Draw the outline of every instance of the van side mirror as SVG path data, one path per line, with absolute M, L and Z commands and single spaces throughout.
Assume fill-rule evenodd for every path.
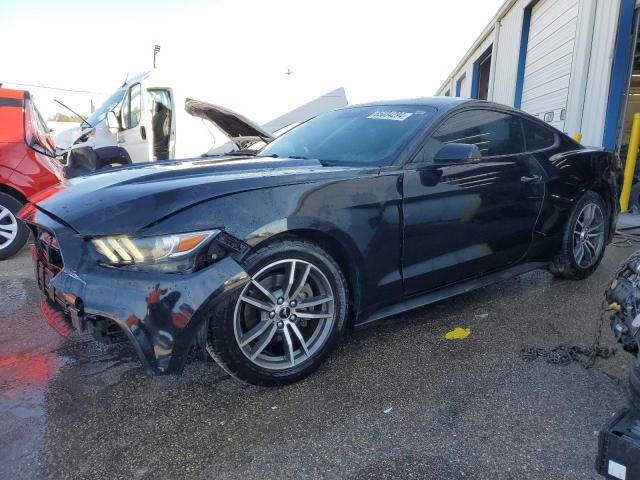
M 115 113 L 114 111 L 110 111 L 107 113 L 106 120 L 106 124 L 110 132 L 115 135 L 116 134 L 120 131 L 120 126 L 118 118 Z
M 482 156 L 478 147 L 472 144 L 454 143 L 447 143 L 437 153 L 434 158 L 434 164 L 456 164 L 477 163 L 481 161 Z

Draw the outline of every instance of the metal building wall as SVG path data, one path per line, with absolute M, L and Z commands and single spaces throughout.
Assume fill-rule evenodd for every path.
M 587 145 L 598 146 L 602 145 L 610 79 L 614 52 L 615 40 L 618 24 L 618 16 L 620 4 L 620 0 L 598 0 L 597 4 L 592 46 L 582 121 L 582 126 L 583 144 Z
M 471 92 L 473 76 L 473 66 L 475 61 L 492 45 L 494 38 L 494 32 L 492 31 L 489 35 L 474 51 L 470 57 L 461 68 L 457 70 L 453 78 L 454 87 L 452 95 L 455 96 L 455 84 L 464 74 L 465 78 L 462 85 L 460 96 L 464 98 L 468 98 L 471 96 Z M 438 95 L 444 95 L 444 91 L 448 90 L 446 86 L 438 91 Z
M 541 0 L 532 8 L 525 69 L 521 108 L 526 111 L 542 119 L 548 114 L 548 122 L 560 130 L 564 130 L 567 105 L 571 80 L 571 73 L 575 50 L 579 8 L 578 0 Z
M 574 51 L 572 60 L 564 130 L 569 133 L 582 132 L 584 145 L 602 146 L 608 97 L 608 93 L 618 21 L 618 13 L 621 0 L 579 0 L 579 10 L 577 22 L 577 28 L 573 29 L 575 37 Z M 493 82 L 489 90 L 493 101 L 513 106 L 515 93 L 524 10 L 532 0 L 517 0 L 504 14 L 500 20 L 497 47 L 494 44 L 495 66 L 492 74 Z M 436 94 L 441 95 L 453 85 L 452 92 L 455 92 L 455 82 L 465 71 L 466 79 L 461 97 L 470 97 L 474 62 L 495 39 L 496 33 L 494 28 L 484 41 L 468 54 L 468 60 L 451 75 Z M 552 6 L 563 4 L 554 0 L 539 0 Z
M 520 37 L 522 26 L 524 6 L 527 0 L 521 0 L 510 9 L 500 22 L 500 30 L 496 61 L 495 66 L 496 68 L 494 78 L 493 95 L 492 100 L 507 105 L 513 105 L 515 93 L 515 88 L 518 65 L 517 59 L 519 54 L 520 44 Z

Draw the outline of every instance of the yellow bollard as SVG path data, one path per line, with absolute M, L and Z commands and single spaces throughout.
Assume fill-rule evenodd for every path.
M 621 212 L 625 212 L 628 211 L 630 196 L 635 170 L 636 162 L 640 145 L 640 113 L 634 113 L 633 122 L 625 166 L 624 179 L 620 200 Z
M 571 135 L 571 138 L 579 143 L 581 142 L 583 137 L 581 133 L 580 132 L 576 132 Z

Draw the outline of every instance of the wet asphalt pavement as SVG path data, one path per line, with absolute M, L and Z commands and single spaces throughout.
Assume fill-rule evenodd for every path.
M 616 266 L 633 250 L 609 246 L 604 262 L 594 276 L 583 282 L 559 281 L 541 270 L 348 333 L 326 365 L 308 379 L 294 385 L 275 389 L 246 386 L 230 378 L 213 363 L 192 362 L 182 376 L 148 377 L 126 343 L 105 348 L 76 333 L 63 340 L 43 320 L 28 250 L 0 266 L 0 478 L 131 478 L 138 479 L 263 478 L 598 479 L 593 469 L 598 430 L 625 401 L 625 384 L 631 357 L 620 350 L 612 359 L 602 360 L 590 371 L 575 364 L 563 367 L 519 359 L 518 352 L 524 345 L 589 344 L 598 319 L 602 292 Z M 444 334 L 456 326 L 471 328 L 471 335 L 463 340 L 444 340 Z M 607 344 L 613 344 L 607 324 L 603 333 Z

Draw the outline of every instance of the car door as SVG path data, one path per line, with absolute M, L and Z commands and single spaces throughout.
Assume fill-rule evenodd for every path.
M 139 82 L 130 87 L 126 94 L 121 108 L 120 119 L 122 130 L 118 132 L 118 144 L 127 150 L 133 162 L 145 162 L 149 161 L 149 141 L 148 134 L 150 133 L 145 125 L 146 119 L 144 112 L 143 95 L 142 86 Z
M 523 258 L 532 241 L 533 230 L 540 210 L 544 193 L 543 171 L 533 157 L 525 153 L 522 123 L 519 115 L 483 108 L 471 108 L 452 114 L 439 125 L 410 164 L 406 168 L 403 187 L 403 210 L 404 228 L 402 262 L 405 295 L 411 295 L 504 268 Z M 482 154 L 481 161 L 461 163 L 433 163 L 438 150 L 448 143 L 476 144 Z

